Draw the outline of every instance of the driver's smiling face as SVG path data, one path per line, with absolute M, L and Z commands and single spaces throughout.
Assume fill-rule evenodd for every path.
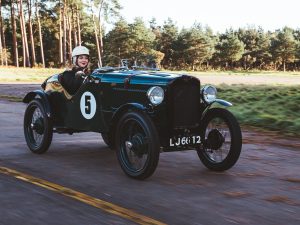
M 78 66 L 83 68 L 87 66 L 89 62 L 89 57 L 86 55 L 79 55 L 77 61 Z

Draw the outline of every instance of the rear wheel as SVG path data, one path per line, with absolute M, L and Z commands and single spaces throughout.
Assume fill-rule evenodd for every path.
M 152 175 L 156 168 L 159 160 L 159 141 L 156 129 L 153 123 L 146 113 L 135 111 L 129 111 L 122 116 L 118 123 L 116 135 L 116 144 L 117 156 L 122 169 L 129 176 L 133 178 L 140 179 L 144 179 Z
M 231 168 L 237 161 L 239 157 L 241 151 L 242 143 L 242 137 L 240 127 L 237 121 L 233 115 L 227 110 L 219 108 L 215 108 L 208 111 L 203 119 L 201 129 L 201 136 L 203 144 L 203 148 L 197 150 L 199 158 L 206 167 L 212 170 L 217 171 L 223 171 Z
M 52 122 L 45 112 L 44 107 L 40 99 L 35 99 L 29 103 L 26 109 L 24 117 L 24 125 L 23 123 L 25 139 L 28 146 L 31 151 L 35 153 L 41 154 L 47 151 L 51 143 L 52 139 L 53 131 Z

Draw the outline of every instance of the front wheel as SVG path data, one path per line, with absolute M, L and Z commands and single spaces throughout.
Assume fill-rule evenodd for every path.
M 52 123 L 51 119 L 48 117 L 44 109 L 44 107 L 40 99 L 35 99 L 29 103 L 26 109 L 24 117 L 24 133 L 26 142 L 30 150 L 34 153 L 41 154 L 47 151 L 51 143 L 53 134 Z
M 239 157 L 241 151 L 242 143 L 242 136 L 241 132 L 240 127 L 235 117 L 228 110 L 220 108 L 215 108 L 209 110 L 204 117 L 201 124 L 201 138 L 203 143 L 203 147 L 197 150 L 198 155 L 203 164 L 209 169 L 216 171 L 222 171 L 230 169 L 237 161 Z
M 136 111 L 127 111 L 121 118 L 118 123 L 116 131 L 116 145 L 115 145 L 119 162 L 124 172 L 129 176 L 136 179 L 144 179 L 152 175 L 156 168 L 159 160 L 159 140 L 156 129 L 153 123 L 146 113 Z

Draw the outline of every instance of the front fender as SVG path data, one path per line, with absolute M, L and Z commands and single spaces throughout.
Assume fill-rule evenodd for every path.
M 227 107 L 231 107 L 233 104 L 225 100 L 221 99 L 216 99 L 212 104 L 216 103 L 223 106 Z
M 113 113 L 110 124 L 110 131 L 112 127 L 114 127 L 120 118 L 124 113 L 125 112 L 131 109 L 136 109 L 142 111 L 146 111 L 146 107 L 144 105 L 136 103 L 129 103 L 125 104 L 120 107 Z
M 202 114 L 201 119 L 202 120 L 206 114 L 208 110 L 213 106 L 211 105 L 216 105 L 214 104 L 220 105 L 224 107 L 229 107 L 233 106 L 233 104 L 225 100 L 221 99 L 215 99 L 214 101 L 207 105 L 206 106 L 206 107 Z
M 50 117 L 52 116 L 50 102 L 46 93 L 40 90 L 36 90 L 31 92 L 30 92 L 26 94 L 22 101 L 25 103 L 28 103 L 34 99 L 38 97 L 41 99 L 44 106 L 45 111 L 48 117 Z
M 135 109 L 143 111 L 147 110 L 145 109 L 147 108 L 143 105 L 138 103 L 128 103 L 126 104 L 125 104 L 118 108 L 114 113 L 112 118 L 114 119 L 112 120 L 116 120 L 113 118 L 116 118 L 118 114 L 119 115 L 124 114 L 122 113 L 130 109 Z

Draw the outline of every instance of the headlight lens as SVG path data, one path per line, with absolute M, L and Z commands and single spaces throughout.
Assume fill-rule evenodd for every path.
M 153 86 L 155 87 L 151 87 L 147 92 L 147 95 L 149 99 L 152 104 L 157 105 L 161 104 L 164 98 L 164 92 L 162 88 L 158 86 Z
M 203 100 L 208 103 L 210 103 L 214 101 L 216 99 L 217 95 L 217 89 L 213 86 L 211 86 L 207 85 L 209 86 L 204 86 L 202 89 L 201 93 L 202 93 Z

